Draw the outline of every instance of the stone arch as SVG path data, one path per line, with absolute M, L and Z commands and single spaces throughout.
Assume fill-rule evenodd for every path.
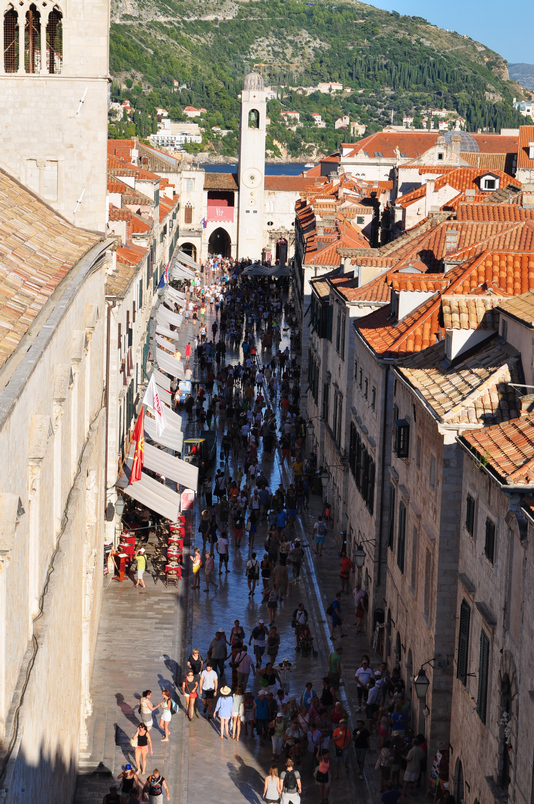
M 30 74 L 39 73 L 41 69 L 41 14 L 35 3 L 32 3 L 26 12 L 25 18 L 24 37 L 24 62 L 25 72 Z
M 17 12 L 11 3 L 5 10 L 3 15 L 4 69 L 5 73 L 17 73 L 19 66 L 19 20 Z
M 256 129 L 260 129 L 260 112 L 256 109 L 251 109 L 248 114 L 248 128 Z
M 186 254 L 196 261 L 197 259 L 197 249 L 195 245 L 191 243 L 187 242 L 180 245 L 180 249 Z
M 210 236 L 208 243 L 208 250 L 210 254 L 222 255 L 222 257 L 231 257 L 231 239 L 227 231 L 221 227 L 216 228 Z
M 59 74 L 62 72 L 63 52 L 63 16 L 59 7 L 56 4 L 49 14 L 46 26 L 46 69 L 49 74 Z

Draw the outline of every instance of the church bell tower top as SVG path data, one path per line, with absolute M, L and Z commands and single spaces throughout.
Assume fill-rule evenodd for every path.
M 245 76 L 244 81 L 243 88 L 244 90 L 253 91 L 257 90 L 262 92 L 264 89 L 264 81 L 261 75 L 256 72 L 251 72 Z

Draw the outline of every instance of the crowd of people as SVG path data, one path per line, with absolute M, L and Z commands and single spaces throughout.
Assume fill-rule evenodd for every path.
M 342 600 L 351 590 L 352 561 L 342 552 L 340 572 L 341 590 L 328 608 L 332 645 L 326 676 L 313 679 L 297 692 L 291 678 L 296 666 L 285 656 L 279 661 L 280 636 L 277 624 L 281 604 L 298 589 L 306 553 L 294 523 L 308 507 L 312 488 L 321 471 L 313 455 L 305 456 L 306 420 L 300 415 L 300 343 L 293 304 L 272 279 L 242 279 L 232 261 L 211 261 L 206 268 L 214 284 L 196 288 L 188 298 L 187 312 L 198 327 L 197 339 L 186 348 L 186 365 L 194 368 L 196 387 L 183 404 L 189 420 L 219 432 L 222 464 L 213 475 L 208 463 L 200 466 L 202 509 L 198 529 L 199 546 L 191 550 L 192 590 L 218 594 L 220 581 L 230 572 L 229 554 L 240 554 L 251 600 L 258 594 L 259 617 L 249 634 L 237 618 L 229 630 L 220 626 L 204 651 L 197 648 L 190 651 L 181 685 L 184 712 L 189 722 L 201 717 L 218 724 L 219 740 L 256 740 L 272 748 L 271 763 L 262 794 L 265 801 L 299 804 L 303 783 L 315 783 L 322 804 L 328 802 L 332 782 L 350 771 L 350 753 L 353 745 L 359 779 L 364 780 L 366 756 L 371 749 L 376 752 L 383 804 L 402 803 L 425 780 L 427 747 L 424 736 L 410 730 L 410 708 L 397 667 L 390 672 L 384 662 L 374 668 L 366 655 L 354 674 L 358 696 L 358 718 L 354 728 L 349 728 L 349 716 L 338 693 L 344 676 L 342 639 L 347 636 Z M 127 766 L 121 788 L 128 793 L 145 772 L 153 713 L 150 691 L 145 691 L 138 710 L 141 722 L 134 737 L 136 770 Z M 316 654 L 310 619 L 303 602 L 291 607 L 297 658 Z M 326 504 L 308 536 L 318 560 L 322 558 L 330 510 Z M 153 802 L 160 802 L 167 783 L 156 769 L 143 786 Z M 269 478 L 277 446 L 289 482 L 272 489 Z M 163 741 L 168 741 L 173 701 L 164 693 L 160 708 Z M 358 583 L 353 590 L 357 633 L 362 629 L 366 594 Z M 284 327 L 291 344 L 280 349 Z M 204 319 L 209 308 L 213 320 L 210 327 Z

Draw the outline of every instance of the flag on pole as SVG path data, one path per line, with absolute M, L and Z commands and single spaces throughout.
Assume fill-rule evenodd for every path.
M 132 439 L 136 444 L 130 477 L 129 485 L 141 479 L 141 475 L 144 459 L 144 408 L 142 408 L 134 428 Z
M 159 437 L 167 425 L 165 413 L 156 383 L 154 374 L 152 374 L 143 399 L 143 403 L 153 412 L 155 419 L 157 434 Z

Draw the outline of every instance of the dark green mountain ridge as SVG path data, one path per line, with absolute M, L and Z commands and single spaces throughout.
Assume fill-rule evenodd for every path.
M 277 156 L 284 150 L 292 157 L 330 152 L 351 138 L 349 132 L 334 130 L 334 121 L 343 114 L 367 126 L 367 134 L 391 122 L 401 125 L 403 115 L 411 115 L 418 126 L 421 111 L 430 108 L 446 108 L 465 118 L 467 130 L 513 128 L 526 121 L 512 107 L 512 97 L 524 97 L 521 87 L 509 80 L 507 65 L 499 54 L 467 37 L 437 28 L 420 17 L 401 16 L 358 2 L 329 3 L 282 0 L 116 0 L 112 1 L 111 49 L 112 93 L 116 99 L 128 97 L 138 111 L 136 122 L 139 134 L 147 134 L 147 117 L 158 105 L 167 109 L 172 119 L 181 120 L 184 105 L 205 107 L 207 128 L 217 125 L 232 131 L 225 139 L 212 138 L 213 147 L 222 154 L 235 155 L 239 108 L 238 97 L 244 75 L 260 62 L 273 64 L 263 68 L 264 79 L 274 88 L 285 87 L 269 105 L 268 149 Z M 315 86 L 320 82 L 340 82 L 353 91 L 329 96 L 317 92 L 309 96 L 286 88 Z M 300 111 L 302 126 L 292 133 L 279 118 L 283 109 Z M 327 124 L 326 130 L 314 128 L 310 112 L 319 112 Z M 136 133 L 123 124 L 110 133 L 117 135 Z

